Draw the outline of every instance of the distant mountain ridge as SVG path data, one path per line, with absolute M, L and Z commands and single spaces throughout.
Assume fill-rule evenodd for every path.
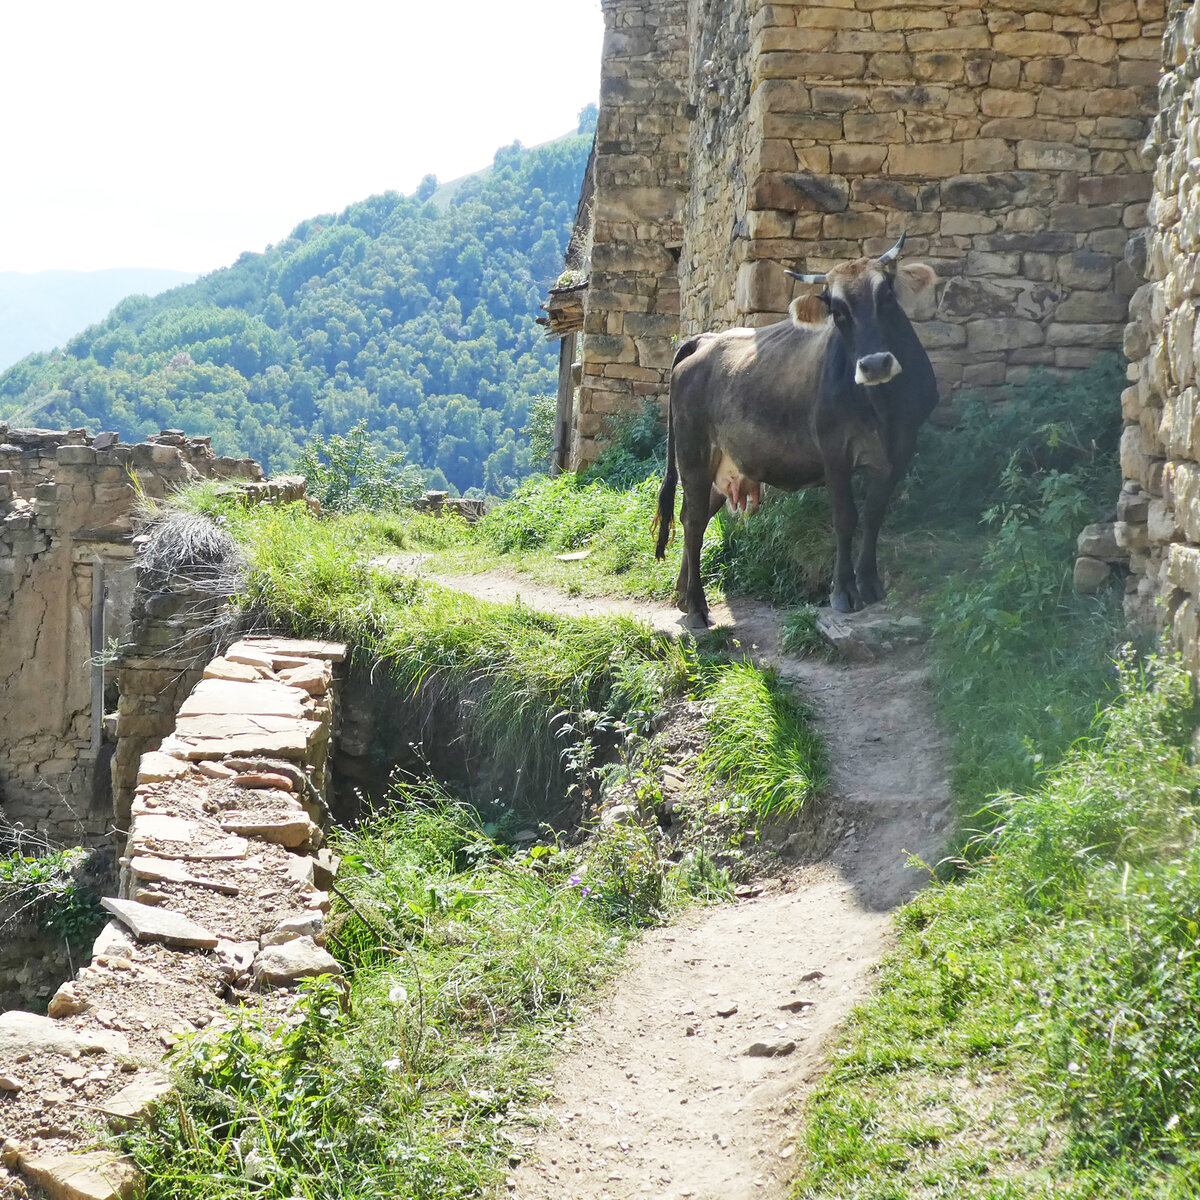
M 119 268 L 93 271 L 53 270 L 30 273 L 0 271 L 0 372 L 31 353 L 48 351 L 63 344 L 83 327 L 101 321 L 119 301 L 132 294 L 156 295 L 164 290 L 194 281 L 198 273 L 159 269 Z
M 375 442 L 425 469 L 429 485 L 503 493 L 534 466 L 523 432 L 533 400 L 556 389 L 556 350 L 535 322 L 540 302 L 560 272 L 592 136 L 574 134 L 529 150 L 516 143 L 497 152 L 491 168 L 457 182 L 444 206 L 428 201 L 435 181 L 410 198 L 388 191 L 336 213 L 310 218 L 261 254 L 245 253 L 232 265 L 152 299 L 136 296 L 123 300 L 107 318 L 71 338 L 58 354 L 34 353 L 0 374 L 0 414 L 36 416 L 37 423 L 113 429 L 129 440 L 168 426 L 211 437 L 218 454 L 251 454 L 272 471 L 289 467 L 305 444 L 365 423 Z

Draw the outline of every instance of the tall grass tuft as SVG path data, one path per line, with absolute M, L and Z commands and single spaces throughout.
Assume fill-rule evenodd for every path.
M 812 728 L 810 711 L 777 683 L 774 677 L 745 662 L 721 667 L 704 691 L 705 704 L 710 713 L 705 748 L 700 759 L 701 768 L 724 779 L 762 816 L 785 818 L 799 813 L 820 792 L 827 779 L 827 758 L 824 745 Z

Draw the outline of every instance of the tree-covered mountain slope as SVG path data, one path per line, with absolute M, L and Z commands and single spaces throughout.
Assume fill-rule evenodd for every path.
M 83 326 L 102 318 L 121 299 L 136 292 L 151 294 L 194 281 L 197 273 L 171 270 L 121 268 L 89 271 L 49 270 L 32 273 L 0 271 L 0 371 L 31 353 L 59 345 Z
M 0 415 L 35 423 L 113 429 L 129 440 L 167 426 L 212 436 L 217 452 L 253 455 L 274 471 L 289 466 L 307 440 L 348 430 L 362 419 L 382 447 L 398 452 L 462 490 L 475 486 L 501 493 L 529 469 L 529 450 L 520 435 L 533 397 L 555 390 L 555 351 L 534 321 L 545 288 L 558 274 L 592 137 L 576 134 L 529 150 L 516 144 L 498 152 L 491 170 L 462 182 L 444 208 L 427 201 L 437 182 L 430 177 L 411 199 L 390 191 L 355 204 L 339 215 L 306 220 L 278 245 L 154 298 L 129 296 L 103 321 L 71 339 L 60 353 L 31 355 L 0 375 Z

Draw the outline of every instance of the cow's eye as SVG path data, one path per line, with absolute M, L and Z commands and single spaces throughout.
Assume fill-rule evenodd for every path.
M 831 305 L 831 310 L 834 321 L 840 325 L 848 323 L 850 319 L 850 314 L 848 308 L 842 304 L 836 302 Z

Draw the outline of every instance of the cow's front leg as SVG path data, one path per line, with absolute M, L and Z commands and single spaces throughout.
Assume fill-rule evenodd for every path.
M 886 588 L 878 569 L 877 556 L 877 541 L 888 503 L 901 473 L 893 470 L 872 475 L 864 502 L 863 529 L 855 573 L 860 597 L 864 605 L 876 603 L 886 596 Z
M 855 612 L 863 607 L 852 561 L 852 542 L 857 522 L 857 513 L 851 485 L 851 471 L 848 463 L 840 463 L 835 467 L 827 465 L 827 482 L 833 513 L 833 525 L 836 542 L 835 562 L 830 604 L 838 612 Z

